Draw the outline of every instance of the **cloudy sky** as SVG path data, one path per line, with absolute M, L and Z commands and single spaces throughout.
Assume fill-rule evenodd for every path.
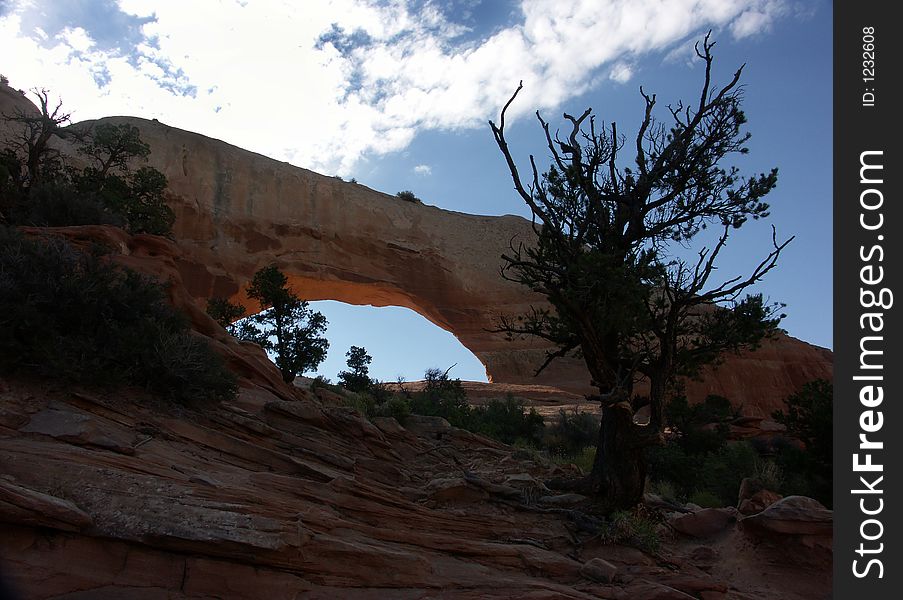
M 785 326 L 794 337 L 831 347 L 831 2 L 816 0 L 389 0 L 276 1 L 0 0 L 0 70 L 15 88 L 47 87 L 61 95 L 76 120 L 124 114 L 153 118 L 329 175 L 338 174 L 387 192 L 410 189 L 430 205 L 480 214 L 528 214 L 511 189 L 510 180 L 486 125 L 522 79 L 525 87 L 513 108 L 512 144 L 523 156 L 542 153 L 541 132 L 530 117 L 539 108 L 550 118 L 592 106 L 600 119 L 617 121 L 621 132 L 634 130 L 643 113 L 637 86 L 657 92 L 661 105 L 696 96 L 701 74 L 691 45 L 711 28 L 717 41 L 715 79 L 723 82 L 745 62 L 746 108 L 753 137 L 750 156 L 738 165 L 747 173 L 780 167 L 779 186 L 770 199 L 779 233 L 797 236 L 778 270 L 759 290 L 788 304 Z M 485 379 L 481 366 L 452 336 L 405 309 L 351 307 L 331 302 L 317 304 L 330 320 L 331 355 L 320 371 L 333 378 L 349 345 L 365 345 L 374 357 L 374 373 L 383 379 L 418 378 L 425 367 L 458 364 L 453 374 L 465 379 Z M 741 273 L 770 242 L 770 229 L 752 226 L 738 236 L 723 266 L 725 275 Z M 407 331 L 405 349 L 393 348 L 397 327 Z

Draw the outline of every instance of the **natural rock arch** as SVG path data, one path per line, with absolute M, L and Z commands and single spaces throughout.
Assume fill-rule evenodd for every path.
M 546 352 L 543 344 L 535 340 L 507 341 L 504 335 L 490 332 L 499 314 L 519 314 L 544 299 L 500 277 L 501 255 L 513 238 L 528 240 L 533 234 L 528 220 L 514 216 L 474 216 L 412 202 L 279 162 L 206 137 L 152 122 L 129 118 L 152 148 L 151 163 L 168 175 L 176 217 L 175 236 L 191 262 L 180 266 L 191 293 L 202 299 L 218 294 L 245 301 L 240 291 L 257 269 L 275 261 L 288 275 L 292 284 L 308 300 L 332 299 L 354 304 L 407 306 L 453 334 L 484 363 L 490 381 L 512 383 L 540 383 L 574 391 L 589 391 L 589 377 L 580 359 L 557 360 L 536 379 L 532 374 Z M 732 359 L 701 382 L 691 382 L 688 391 L 696 396 L 712 393 L 724 394 L 753 413 L 767 413 L 805 382 L 816 377 L 831 377 L 831 352 L 784 336 L 754 353 Z
M 514 216 L 475 216 L 403 200 L 360 185 L 341 181 L 259 155 L 214 139 L 152 121 L 130 117 L 110 117 L 103 121 L 136 125 L 151 147 L 150 164 L 165 173 L 169 181 L 169 201 L 177 216 L 173 235 L 184 254 L 177 264 L 190 293 L 201 303 L 211 296 L 225 296 L 247 304 L 242 290 L 258 268 L 275 263 L 287 274 L 294 289 L 307 300 L 337 300 L 353 304 L 408 307 L 456 336 L 485 366 L 490 382 L 545 384 L 576 392 L 589 391 L 589 376 L 580 359 L 557 359 L 537 379 L 532 375 L 546 352 L 543 342 L 529 339 L 507 341 L 503 334 L 491 333 L 499 314 L 518 315 L 544 299 L 500 277 L 501 255 L 513 238 L 528 240 L 533 234 L 528 220 Z M 832 352 L 783 335 L 754 353 L 730 358 L 717 371 L 708 373 L 702 382 L 690 382 L 687 392 L 696 397 L 709 393 L 724 394 L 753 414 L 767 414 L 811 378 L 832 377 Z M 3 94 L 0 101 L 6 114 L 28 102 L 18 94 Z

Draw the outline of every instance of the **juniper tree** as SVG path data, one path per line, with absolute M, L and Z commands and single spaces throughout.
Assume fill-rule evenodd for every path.
M 702 367 L 719 361 L 724 352 L 752 348 L 778 328 L 780 305 L 766 303 L 761 296 L 740 296 L 773 268 L 790 239 L 779 243 L 773 230 L 770 250 L 749 274 L 715 283 L 716 262 L 733 231 L 748 221 L 770 216 L 764 198 L 777 184 L 777 170 L 745 178 L 735 166 L 723 166 L 726 158 L 746 153 L 750 135 L 742 131 L 746 118 L 742 108 L 741 66 L 724 87 L 712 84 L 713 43 L 708 34 L 695 50 L 704 65 L 704 80 L 696 103 L 669 105 L 667 124 L 655 116 L 656 96 L 639 89 L 644 103 L 642 120 L 633 139 L 619 135 L 616 123 L 598 125 L 590 108 L 577 117 L 564 113 L 568 131 L 564 138 L 537 112 L 552 164 L 542 172 L 531 154 L 528 179 L 522 177 L 505 137 L 505 115 L 522 88 L 521 84 L 503 107 L 498 124 L 489 124 L 514 182 L 514 188 L 531 210 L 534 238 L 513 243 L 503 257 L 502 276 L 545 296 L 552 308 L 532 308 L 527 315 L 501 319 L 498 330 L 513 336 L 537 336 L 554 344 L 537 373 L 555 359 L 573 354 L 583 358 L 597 392 L 588 398 L 601 404 L 603 414 L 592 473 L 572 486 L 595 495 L 610 509 L 627 508 L 641 501 L 645 477 L 644 447 L 661 442 L 663 408 L 680 376 L 697 375 Z M 678 257 L 673 246 L 690 247 L 699 232 L 712 225 L 721 231 L 710 247 L 700 247 L 693 261 Z M 643 401 L 634 394 L 634 384 L 644 377 L 649 380 L 650 423 L 639 425 L 634 414 Z
M 249 327 L 244 330 L 244 337 L 259 344 L 266 350 L 274 353 L 275 361 L 285 382 L 290 383 L 297 376 L 314 369 L 325 359 L 329 344 L 323 336 L 328 322 L 322 314 L 309 308 L 308 302 L 301 300 L 287 285 L 287 278 L 274 264 L 256 272 L 247 292 L 249 298 L 258 301 L 263 310 L 249 318 L 255 327 Z
M 373 386 L 373 382 L 369 375 L 369 365 L 372 361 L 372 357 L 368 355 L 365 348 L 356 346 L 352 346 L 346 354 L 347 360 L 348 371 L 342 371 L 338 373 L 338 378 L 341 385 L 350 391 L 359 392 L 364 392 L 369 390 Z
M 37 115 L 18 110 L 13 115 L 2 115 L 7 120 L 21 124 L 20 130 L 13 138 L 5 140 L 5 145 L 21 158 L 24 166 L 18 184 L 22 190 L 38 185 L 48 172 L 52 172 L 60 168 L 60 152 L 50 144 L 52 137 L 76 137 L 77 132 L 64 127 L 70 120 L 71 114 L 63 109 L 61 99 L 54 105 L 51 100 L 49 90 L 36 88 L 31 91 L 38 103 L 39 114 Z

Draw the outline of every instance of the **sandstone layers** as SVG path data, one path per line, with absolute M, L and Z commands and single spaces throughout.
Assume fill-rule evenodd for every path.
M 121 599 L 168 600 L 425 599 L 429 598 L 553 600 L 603 598 L 615 600 L 695 599 L 716 600 L 823 598 L 830 590 L 830 559 L 800 563 L 812 553 L 785 527 L 761 540 L 728 523 L 705 539 L 667 536 L 659 554 L 650 555 L 628 546 L 602 544 L 593 532 L 594 519 L 575 509 L 571 495 L 555 496 L 542 487 L 543 478 L 563 475 L 561 469 L 442 423 L 400 428 L 391 418 L 368 422 L 349 409 L 325 406 L 308 396 L 286 401 L 287 388 L 271 389 L 265 381 L 244 378 L 237 400 L 196 410 L 157 405 L 138 390 L 101 394 L 0 380 L 0 570 L 23 600 L 117 600 Z M 799 549 L 785 556 L 776 552 L 790 544 Z M 797 522 L 809 515 L 788 515 Z
M 514 216 L 473 216 L 408 201 L 265 157 L 198 134 L 133 117 L 111 117 L 103 122 L 134 124 L 151 147 L 150 164 L 164 173 L 170 182 L 168 200 L 177 216 L 173 234 L 182 252 L 176 263 L 188 289 L 201 307 L 210 296 L 226 296 L 248 305 L 242 290 L 257 269 L 275 262 L 289 276 L 292 287 L 307 300 L 331 299 L 349 303 L 408 307 L 453 334 L 483 363 L 492 382 L 551 386 L 577 393 L 589 392 L 589 376 L 580 359 L 560 359 L 537 378 L 532 374 L 546 352 L 543 342 L 527 339 L 507 341 L 503 334 L 491 333 L 500 315 L 514 315 L 543 304 L 543 298 L 499 277 L 500 257 L 511 240 L 530 240 L 532 233 L 528 220 Z M 766 416 L 807 380 L 832 377 L 832 352 L 783 335 L 755 353 L 729 357 L 722 367 L 706 374 L 703 382 L 690 382 L 688 391 L 692 399 L 715 393 L 726 396 L 752 416 Z M 22 95 L 3 85 L 0 91 L 0 113 L 36 110 Z M 68 145 L 57 142 L 65 153 Z

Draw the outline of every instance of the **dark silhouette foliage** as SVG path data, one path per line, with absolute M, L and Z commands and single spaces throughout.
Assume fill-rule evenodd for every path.
M 313 370 L 325 359 L 329 344 L 323 334 L 328 323 L 322 314 L 310 309 L 308 302 L 301 300 L 287 285 L 287 278 L 274 264 L 256 272 L 247 291 L 248 298 L 258 301 L 262 311 L 243 320 L 236 331 L 241 339 L 254 342 L 273 354 L 284 380 L 289 383 L 304 372 Z
M 798 438 L 804 445 L 804 450 L 790 443 L 779 444 L 776 449 L 776 460 L 786 473 L 791 474 L 798 479 L 797 485 L 807 487 L 811 495 L 828 506 L 832 506 L 833 482 L 833 383 L 822 379 L 806 383 L 801 391 L 785 399 L 786 411 L 781 410 L 773 412 L 773 418 L 786 426 L 789 434 Z
M 55 226 L 105 224 L 120 226 L 132 233 L 169 234 L 175 219 L 174 211 L 165 203 L 166 177 L 158 170 L 146 165 L 134 171 L 129 167 L 135 160 L 146 160 L 151 148 L 140 139 L 140 131 L 132 125 L 101 123 L 89 128 L 62 126 L 70 120 L 59 101 L 54 109 L 46 90 L 35 91 L 41 112 L 40 116 L 20 114 L 2 116 L 7 120 L 20 125 L 20 134 L 12 139 L 1 141 L 6 145 L 0 152 L 0 221 L 31 226 Z M 55 137 L 72 141 L 91 163 L 80 171 L 65 164 L 59 152 L 50 141 Z
M 363 347 L 352 346 L 346 354 L 348 370 L 339 372 L 338 377 L 340 384 L 349 391 L 358 392 L 367 392 L 373 387 L 374 383 L 369 374 L 369 365 L 372 361 L 372 358 Z
M 406 190 L 402 190 L 404 191 L 399 191 L 396 195 L 397 198 L 407 201 L 417 203 L 422 202 L 412 191 Z
M 790 239 L 779 243 L 773 231 L 770 250 L 749 274 L 715 282 L 716 263 L 733 230 L 749 221 L 769 216 L 764 197 L 776 186 L 778 170 L 743 178 L 736 167 L 723 167 L 724 160 L 748 152 L 740 68 L 722 88 L 712 84 L 713 43 L 708 36 L 695 49 L 706 70 L 697 103 L 668 105 L 668 125 L 655 118 L 656 96 L 639 89 L 645 105 L 643 118 L 633 140 L 620 135 L 616 124 L 598 125 L 589 108 L 577 117 L 564 113 L 568 131 L 561 136 L 536 112 L 545 136 L 552 164 L 542 172 L 531 155 L 529 175 L 523 178 L 505 137 L 506 114 L 521 86 L 503 107 L 498 124 L 489 122 L 516 189 L 532 212 L 534 238 L 513 241 L 503 257 L 502 276 L 545 296 L 553 309 L 535 308 L 518 318 L 501 318 L 498 330 L 512 336 L 537 336 L 554 345 L 538 372 L 560 356 L 582 356 L 598 394 L 590 397 L 603 407 L 593 471 L 581 482 L 555 482 L 593 494 L 611 510 L 628 509 L 641 501 L 646 474 L 643 447 L 660 443 L 666 403 L 675 395 L 681 378 L 699 375 L 701 367 L 718 363 L 724 353 L 756 348 L 762 339 L 777 332 L 781 305 L 766 303 L 760 295 L 743 295 L 746 289 L 770 273 Z M 721 230 L 710 247 L 699 248 L 695 259 L 687 260 L 672 248 L 677 244 L 687 248 L 699 232 L 711 226 Z M 634 383 L 645 377 L 649 382 L 650 423 L 642 426 L 633 417 L 641 402 L 634 395 Z
M 216 322 L 233 335 L 236 335 L 232 329 L 234 322 L 245 316 L 245 309 L 243 306 L 231 303 L 226 298 L 212 298 L 208 300 L 206 311 Z
M 133 385 L 144 387 L 158 395 L 181 401 L 230 398 L 236 391 L 236 377 L 225 368 L 221 359 L 202 338 L 189 331 L 187 320 L 167 303 L 164 290 L 159 284 L 131 270 L 115 266 L 100 253 L 82 253 L 60 239 L 28 240 L 11 228 L 0 227 L 0 368 L 4 372 L 24 372 L 48 378 L 102 386 Z
M 561 409 L 554 422 L 546 427 L 544 438 L 544 443 L 551 454 L 560 456 L 573 457 L 579 455 L 586 447 L 595 447 L 598 435 L 600 421 L 598 417 L 590 413 L 574 411 L 569 412 Z

